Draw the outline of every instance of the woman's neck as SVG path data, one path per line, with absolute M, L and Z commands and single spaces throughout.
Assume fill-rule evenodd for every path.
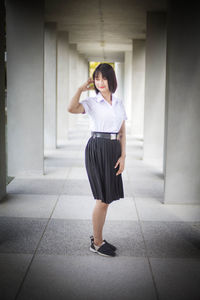
M 108 92 L 107 92 L 102 93 L 101 91 L 101 93 L 104 98 L 105 99 L 110 102 L 112 102 L 112 94 L 109 90 Z

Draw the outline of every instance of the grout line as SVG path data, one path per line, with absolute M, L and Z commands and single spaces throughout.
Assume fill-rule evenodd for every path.
M 66 183 L 66 179 L 62 186 L 61 193 L 59 194 L 55 204 L 49 217 L 42 234 L 37 245 L 35 251 L 34 249 L 33 255 L 29 264 L 26 271 L 21 283 L 20 284 L 18 290 L 14 299 L 16 300 L 18 297 L 22 289 L 24 283 L 29 271 L 33 261 L 35 257 L 40 244 L 43 237 L 50 221 L 52 216 L 54 212 L 60 197 L 62 193 L 62 189 L 63 189 Z M 71 171 L 71 168 L 70 169 Z
M 150 259 L 148 255 L 147 246 L 145 241 L 144 234 L 142 228 L 141 222 L 135 199 L 135 196 L 133 196 L 134 203 L 138 219 L 138 222 L 142 236 L 145 248 L 146 256 L 148 263 L 150 271 L 152 278 L 153 283 L 156 295 L 156 299 L 159 300 L 159 295 L 158 290 L 156 285 L 156 281 L 154 276 L 151 264 Z

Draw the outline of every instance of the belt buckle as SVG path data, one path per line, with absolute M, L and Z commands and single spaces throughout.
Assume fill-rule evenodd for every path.
M 112 140 L 116 139 L 116 134 L 115 133 L 111 133 L 110 136 L 111 141 Z

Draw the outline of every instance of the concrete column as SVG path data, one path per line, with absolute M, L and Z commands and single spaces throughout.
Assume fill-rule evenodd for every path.
M 8 175 L 15 176 L 22 173 L 25 174 L 31 172 L 39 174 L 44 174 L 43 162 L 44 144 L 44 87 L 44 5 L 43 1 L 34 1 L 34 5 L 30 5 L 29 1 L 21 0 L 6 0 L 6 19 L 7 41 L 7 121 L 8 127 L 7 131 L 8 147 Z
M 69 92 L 69 101 L 73 97 L 76 92 L 79 85 L 80 85 L 79 76 L 79 63 L 78 65 L 79 60 L 78 56 L 77 45 L 75 44 L 70 44 L 70 48 L 69 67 L 69 85 L 70 83 Z M 68 126 L 69 130 L 73 130 L 74 127 L 77 121 L 77 118 L 76 114 L 73 114 L 69 113 L 69 119 Z
M 168 35 L 167 39 L 168 43 L 167 54 L 167 66 L 166 107 L 166 130 L 165 134 L 166 138 L 166 144 L 165 183 L 165 193 L 164 197 L 165 203 L 187 203 L 189 204 L 196 203 L 200 204 L 200 117 L 200 87 L 199 83 L 200 75 L 200 23 L 198 2 L 194 1 L 189 2 L 189 10 L 188 3 L 182 2 L 180 10 L 180 1 L 170 1 L 170 8 L 168 14 Z
M 80 54 L 79 55 L 79 66 L 77 70 L 78 82 L 78 86 L 82 85 L 85 81 L 86 82 L 89 77 L 88 72 L 88 62 L 85 57 L 84 55 Z M 85 97 L 87 94 L 87 92 L 83 92 L 85 93 L 82 93 L 80 99 L 85 99 Z
M 0 0 L 0 201 L 6 194 L 6 179 L 7 175 L 6 168 L 6 138 L 5 134 L 6 130 L 5 107 L 5 64 L 4 60 L 5 44 L 5 11 L 4 2 Z
M 117 79 L 117 83 L 118 85 L 117 89 L 115 93 L 116 97 L 117 97 L 121 98 L 124 102 L 124 63 L 118 62 L 116 62 L 115 65 L 115 71 Z
M 132 105 L 131 110 L 132 114 L 131 125 L 131 134 L 137 137 L 142 138 L 143 138 L 144 132 L 144 96 L 145 74 L 145 40 L 138 39 L 134 39 L 132 42 L 133 46 L 132 59 Z
M 124 71 L 124 104 L 126 109 L 127 117 L 128 118 L 127 123 L 130 124 L 131 120 L 131 109 L 127 109 L 128 107 L 131 108 L 132 104 L 132 51 L 127 51 L 125 52 Z
M 79 79 L 79 85 L 80 85 L 87 81 L 88 77 L 89 77 L 88 72 L 88 62 L 86 58 L 82 53 L 80 56 L 79 54 L 80 59 L 80 63 L 81 67 L 80 71 L 77 72 L 80 74 Z M 82 123 L 81 124 L 83 125 L 82 120 L 83 122 L 83 118 L 88 118 L 87 114 L 79 114 L 77 117 L 77 121 Z M 89 94 L 88 92 L 84 92 L 81 94 L 80 101 L 85 99 Z
M 70 78 L 69 75 L 69 54 L 68 33 L 64 31 L 60 31 L 58 32 L 57 41 L 57 133 L 58 143 L 66 140 L 67 139 L 68 129 L 68 116 L 67 107 L 70 96 L 69 93 L 70 84 L 69 83 Z
M 164 123 L 165 101 L 165 93 L 166 71 L 166 14 L 163 12 L 147 12 L 147 25 L 146 48 L 146 65 L 145 88 L 145 98 L 144 121 L 144 148 L 143 159 L 152 161 L 159 165 L 163 169 L 163 159 L 164 137 Z
M 57 105 L 56 101 L 57 95 L 57 34 L 56 27 L 57 27 L 56 23 L 50 22 L 45 24 L 45 40 L 44 63 L 44 149 L 51 148 L 56 148 L 57 134 L 57 109 L 56 105 Z

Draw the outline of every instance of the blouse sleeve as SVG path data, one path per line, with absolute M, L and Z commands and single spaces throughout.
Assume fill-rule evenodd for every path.
M 127 120 L 128 119 L 127 116 L 125 108 L 123 103 L 121 100 L 121 107 L 123 116 L 123 120 Z
M 85 114 L 85 113 L 89 114 L 90 110 L 89 101 L 89 97 L 88 97 L 85 99 L 80 101 L 80 103 L 84 106 L 85 112 L 82 113 Z

